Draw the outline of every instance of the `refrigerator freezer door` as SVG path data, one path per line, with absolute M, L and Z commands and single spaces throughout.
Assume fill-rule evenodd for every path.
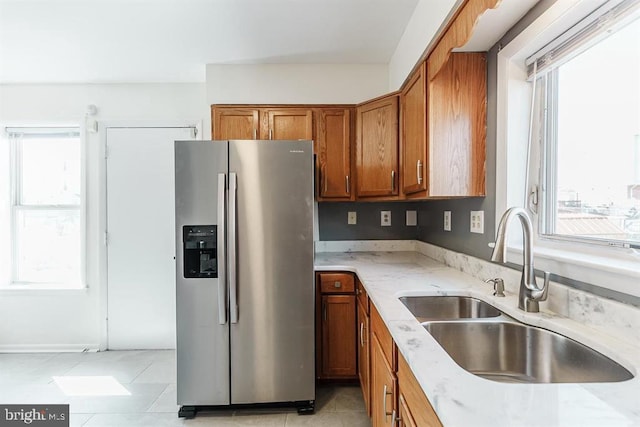
M 237 219 L 237 287 L 238 321 L 231 325 L 231 399 L 233 404 L 315 400 L 314 365 L 314 292 L 313 265 L 313 149 L 311 141 L 231 141 L 229 147 L 229 171 L 237 174 Z
M 223 180 L 219 174 L 227 174 L 228 147 L 226 143 L 195 141 L 176 141 L 175 148 L 176 240 L 177 354 L 177 399 L 179 405 L 225 405 L 230 403 L 229 358 L 229 325 L 226 319 L 226 285 L 224 279 L 224 265 L 219 265 L 224 259 L 224 220 L 219 214 L 225 210 L 218 205 L 224 203 L 225 195 L 218 187 Z M 185 272 L 185 253 L 190 257 L 195 257 L 193 269 L 188 264 Z M 184 278 L 190 274 L 195 278 Z

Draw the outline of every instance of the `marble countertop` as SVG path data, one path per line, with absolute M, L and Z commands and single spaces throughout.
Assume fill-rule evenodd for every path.
M 316 253 L 316 271 L 351 271 L 357 274 L 386 325 L 444 426 L 582 426 L 640 426 L 640 349 L 636 343 L 622 340 L 606 332 L 606 328 L 594 329 L 574 320 L 544 310 L 539 313 L 525 313 L 517 308 L 517 295 L 508 291 L 505 298 L 494 297 L 492 287 L 480 280 L 417 252 L 406 251 L 402 252 L 332 252 Z M 634 374 L 633 380 L 615 383 L 555 384 L 524 384 L 500 383 L 475 376 L 457 365 L 437 342 L 418 322 L 397 298 L 406 295 L 469 295 L 488 302 L 522 323 L 539 326 L 562 334 L 590 346 L 618 362 Z

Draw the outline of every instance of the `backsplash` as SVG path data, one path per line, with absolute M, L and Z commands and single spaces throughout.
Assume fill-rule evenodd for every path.
M 319 202 L 318 207 L 319 236 L 321 241 L 362 240 L 413 240 L 417 238 L 418 232 L 418 226 L 405 226 L 406 210 L 418 210 L 418 203 L 404 202 L 381 203 L 375 202 Z M 381 211 L 391 211 L 391 226 L 380 226 Z M 357 224 L 351 226 L 347 222 L 347 216 L 350 211 L 357 213 Z
M 640 346 L 640 309 L 632 305 L 608 299 L 552 281 L 550 285 L 548 300 L 540 303 L 541 308 L 588 326 L 604 336 L 611 336 L 624 341 L 630 341 L 632 345 Z M 482 280 L 499 277 L 503 278 L 506 292 L 517 296 L 519 289 L 521 272 L 501 265 L 482 260 L 478 258 L 419 241 L 389 241 L 322 241 L 316 243 L 316 252 L 411 251 L 417 251 L 450 267 Z

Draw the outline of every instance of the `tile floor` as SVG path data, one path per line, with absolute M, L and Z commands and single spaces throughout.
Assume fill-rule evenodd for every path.
M 158 427 L 171 426 L 283 426 L 370 427 L 370 421 L 366 415 L 360 388 L 356 386 L 322 386 L 317 389 L 316 414 L 300 416 L 293 410 L 246 410 L 198 414 L 192 421 L 177 418 L 175 366 L 175 351 L 111 351 L 94 353 L 56 353 L 0 354 L 0 404 L 45 404 L 70 403 L 71 426 L 111 426 L 115 427 L 140 426 Z M 54 377 L 104 377 L 117 388 L 111 394 L 126 394 L 99 396 L 92 395 L 78 396 L 67 396 L 55 381 Z M 95 394 L 95 389 L 90 387 L 86 393 Z

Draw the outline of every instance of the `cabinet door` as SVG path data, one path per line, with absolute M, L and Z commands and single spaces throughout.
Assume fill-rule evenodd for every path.
M 284 109 L 282 110 L 268 110 L 266 115 L 267 119 L 267 124 L 266 133 L 262 139 L 285 140 L 313 140 L 313 112 L 309 109 Z
M 259 109 L 240 109 L 220 107 L 213 107 L 212 122 L 212 139 L 217 140 L 245 139 L 250 140 L 258 139 L 259 119 Z
M 485 194 L 486 95 L 486 57 L 484 53 L 471 53 L 453 52 L 436 76 L 429 76 L 429 148 L 430 152 L 429 181 L 429 196 L 444 197 L 481 196 Z
M 322 295 L 322 377 L 326 378 L 345 377 L 356 377 L 357 373 L 356 340 L 356 316 L 355 295 Z
M 322 199 L 351 199 L 351 184 L 350 127 L 350 111 L 346 109 L 323 109 L 317 113 L 317 147 L 316 152 L 318 161 L 319 177 L 319 194 Z
M 408 83 L 401 95 L 402 139 L 402 159 L 403 193 L 407 195 L 425 191 L 427 189 L 426 170 L 427 161 L 426 156 L 427 152 L 426 148 L 427 116 L 426 107 L 427 103 L 426 90 L 425 63 L 423 63 Z
M 358 301 L 357 322 L 359 330 L 358 341 L 359 346 L 358 351 L 358 373 L 363 394 L 366 410 L 368 415 L 371 416 L 370 405 L 370 383 L 369 385 L 370 375 L 369 365 L 370 357 L 370 348 L 369 317 L 364 307 Z
M 356 152 L 357 178 L 357 197 L 393 196 L 398 195 L 398 101 L 397 94 L 361 105 L 357 108 L 357 129 Z
M 399 397 L 398 408 L 399 416 L 398 423 L 398 427 L 417 427 L 417 425 L 413 418 L 402 393 L 400 393 Z
M 372 334 L 371 359 L 371 396 L 370 394 L 372 426 L 374 427 L 393 426 L 394 411 L 396 410 L 396 395 L 397 381 L 394 373 L 388 363 L 376 336 Z
M 443 427 L 438 417 L 421 387 L 410 369 L 408 364 L 402 355 L 398 355 L 398 366 L 397 375 L 400 399 L 400 409 L 403 404 L 408 415 L 405 419 L 401 412 L 400 417 L 404 425 L 418 425 L 422 427 Z

